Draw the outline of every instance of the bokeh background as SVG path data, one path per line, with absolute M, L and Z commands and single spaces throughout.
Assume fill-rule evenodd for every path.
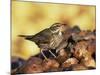
M 12 43 L 11 56 L 16 56 L 24 59 L 28 59 L 31 56 L 33 56 L 39 53 L 40 51 L 40 50 L 35 43 L 27 40 L 25 40 L 22 38 L 18 37 L 18 35 L 23 34 L 28 35 L 26 34 L 30 35 L 32 34 L 34 35 L 40 31 L 51 26 L 54 23 L 58 22 L 67 24 L 71 26 L 77 25 L 83 30 L 91 30 L 91 31 L 95 29 L 96 27 L 95 16 L 96 18 L 96 11 L 95 13 L 96 8 L 95 6 L 83 5 L 64 4 L 47 3 L 31 2 L 25 2 L 13 0 L 12 3 L 12 26 L 11 24 L 12 30 Z

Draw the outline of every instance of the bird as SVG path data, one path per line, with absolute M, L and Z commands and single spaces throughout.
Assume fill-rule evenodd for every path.
M 53 24 L 48 28 L 45 29 L 34 35 L 18 35 L 19 37 L 23 37 L 27 40 L 29 40 L 33 42 L 35 42 L 35 43 L 40 49 L 40 51 L 44 58 L 47 59 L 46 55 L 43 53 L 43 51 L 48 50 L 56 59 L 56 55 L 50 50 L 55 49 L 56 50 L 57 48 L 57 50 L 61 49 L 67 45 L 67 43 L 65 41 L 63 36 L 63 32 L 66 31 L 67 27 L 66 24 L 59 23 L 55 23 Z M 63 46 L 63 43 L 62 42 L 65 42 Z
M 59 23 L 55 23 L 53 24 L 48 28 L 45 29 L 34 35 L 18 35 L 19 37 L 23 37 L 27 40 L 31 40 L 29 41 L 35 42 L 35 43 L 40 49 L 41 54 L 42 54 L 45 59 L 48 59 L 44 53 L 43 52 L 43 51 L 48 50 L 56 59 L 56 55 L 50 50 L 54 49 L 52 50 L 58 50 L 58 51 L 66 46 L 67 46 L 67 42 L 65 42 L 63 35 L 64 31 L 66 31 L 67 27 L 67 25 L 65 24 Z

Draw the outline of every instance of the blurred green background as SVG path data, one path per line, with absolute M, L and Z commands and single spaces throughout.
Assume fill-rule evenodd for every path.
M 96 15 L 94 14 L 96 14 L 95 9 L 96 11 L 96 7 L 95 6 L 81 5 L 62 4 L 47 3 L 31 2 L 25 2 L 13 0 L 12 3 L 12 46 L 11 55 L 14 56 L 20 57 L 24 59 L 28 59 L 30 56 L 38 54 L 40 51 L 40 50 L 35 43 L 31 42 L 32 41 L 25 40 L 22 38 L 18 37 L 18 35 L 23 34 L 29 35 L 33 34 L 34 35 L 40 31 L 46 28 L 51 26 L 54 23 L 58 22 L 67 24 L 71 26 L 78 25 L 79 25 L 79 27 L 83 30 L 91 30 L 95 29 L 96 25 L 95 19 Z

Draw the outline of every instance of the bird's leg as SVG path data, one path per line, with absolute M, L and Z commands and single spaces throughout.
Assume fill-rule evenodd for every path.
M 48 59 L 45 55 L 41 49 L 41 53 L 46 60 L 48 60 Z
M 56 57 L 56 56 L 50 49 L 49 51 L 54 57 L 55 59 Z

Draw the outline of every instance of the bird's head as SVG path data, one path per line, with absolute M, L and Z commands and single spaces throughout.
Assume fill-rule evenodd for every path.
M 61 32 L 65 31 L 66 28 L 66 24 L 56 23 L 55 23 L 49 28 L 54 32 Z

